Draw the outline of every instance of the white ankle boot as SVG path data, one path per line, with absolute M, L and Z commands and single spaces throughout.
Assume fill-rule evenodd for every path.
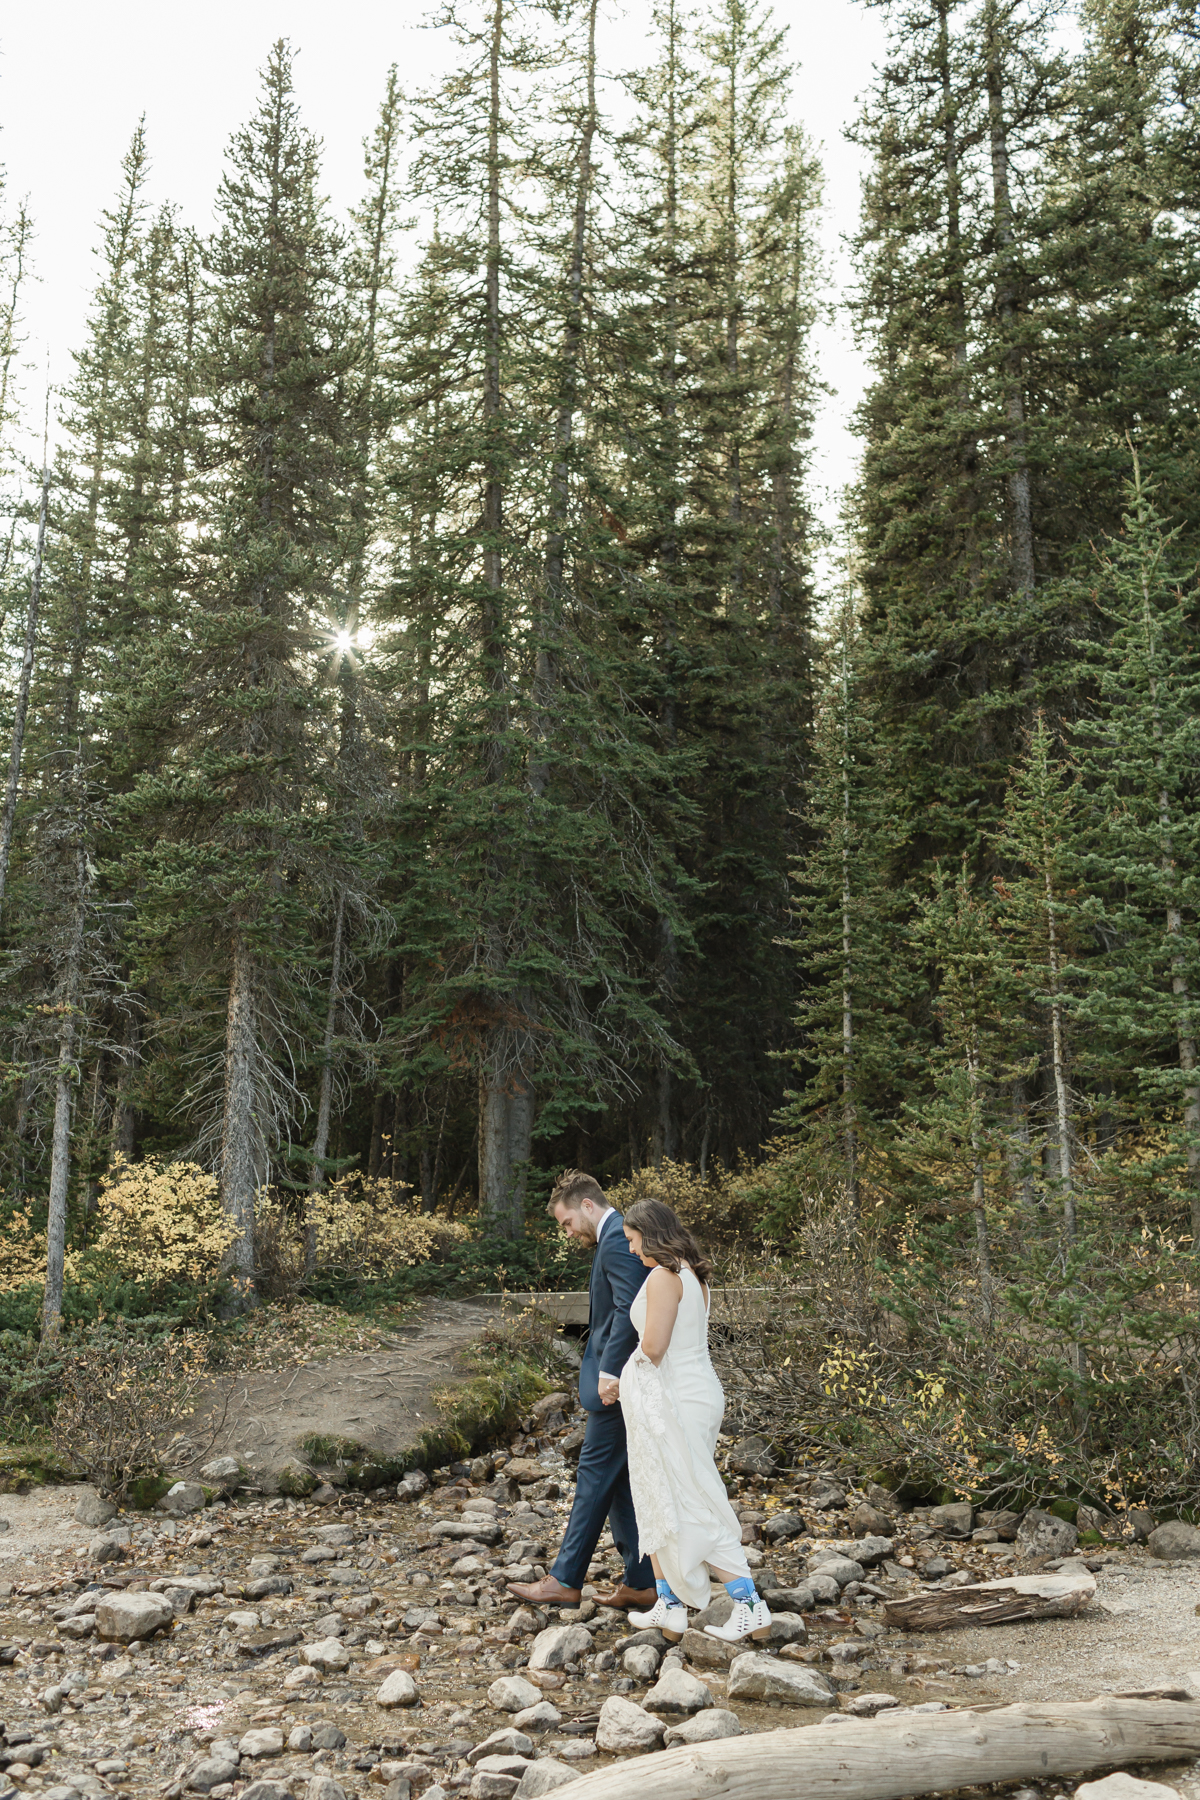
M 736 1601 L 730 1617 L 725 1625 L 710 1624 L 704 1627 L 705 1633 L 728 1643 L 737 1642 L 749 1637 L 758 1640 L 766 1640 L 770 1635 L 771 1615 L 764 1601 L 760 1597 L 753 1606 L 743 1600 Z
M 628 1618 L 637 1629 L 659 1628 L 669 1642 L 678 1642 L 688 1627 L 687 1609 L 681 1605 L 672 1605 L 660 1595 L 653 1608 L 646 1612 L 629 1611 Z

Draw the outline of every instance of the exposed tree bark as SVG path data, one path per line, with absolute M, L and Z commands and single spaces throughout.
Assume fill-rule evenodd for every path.
M 322 1191 L 325 1185 L 334 1083 L 334 1047 L 342 1000 L 341 970 L 345 916 L 345 895 L 339 892 L 336 908 L 329 987 L 322 1047 L 321 1072 L 309 1187 L 311 1195 Z M 306 1212 L 305 1237 L 305 1273 L 312 1274 L 316 1259 L 316 1221 L 311 1205 Z
M 223 1210 L 237 1233 L 225 1257 L 225 1268 L 234 1283 L 235 1306 L 241 1310 L 255 1303 L 254 1203 L 260 1186 L 265 1179 L 264 1136 L 257 1112 L 259 1093 L 258 989 L 259 975 L 256 958 L 243 930 L 233 936 L 228 994 L 224 1067 L 225 1093 L 221 1147 L 220 1182 Z
M 72 902 L 57 999 L 60 1011 L 47 1228 L 47 1264 L 41 1337 L 44 1344 L 55 1338 L 61 1326 L 70 1169 L 72 1111 L 78 1075 L 78 1038 L 86 919 L 91 866 L 83 834 L 81 751 L 76 752 L 73 786 Z
M 850 854 L 851 812 L 849 773 L 850 751 L 848 642 L 850 621 L 848 616 L 843 618 L 841 651 L 842 719 L 842 840 L 841 849 L 842 877 L 842 1118 L 844 1153 L 844 1191 L 848 1213 L 857 1236 L 860 1217 L 860 1202 L 858 1172 L 858 1144 L 854 1056 L 854 1007 L 851 860 Z
M 1093 1575 L 1048 1574 L 1001 1578 L 956 1589 L 939 1589 L 885 1602 L 884 1611 L 889 1622 L 904 1630 L 938 1630 L 953 1626 L 975 1626 L 1042 1617 L 1069 1617 L 1087 1608 L 1095 1594 L 1096 1584 Z
M 645 1783 L 658 1800 L 798 1800 L 897 1800 L 977 1783 L 1046 1778 L 1144 1762 L 1184 1760 L 1200 1752 L 1200 1705 L 1188 1701 L 1104 1698 L 1054 1706 L 1012 1705 L 982 1714 L 970 1711 L 827 1723 L 818 1728 L 783 1729 L 628 1759 L 573 1782 L 573 1800 L 626 1800 Z

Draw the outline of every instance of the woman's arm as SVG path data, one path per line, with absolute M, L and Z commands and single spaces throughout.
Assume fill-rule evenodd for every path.
M 646 1284 L 647 1307 L 645 1328 L 640 1346 L 655 1366 L 660 1365 L 669 1347 L 683 1291 L 683 1285 L 680 1276 L 660 1266 L 652 1270 Z

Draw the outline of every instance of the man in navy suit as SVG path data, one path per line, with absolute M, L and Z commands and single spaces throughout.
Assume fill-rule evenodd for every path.
M 643 1263 L 630 1253 L 620 1215 L 609 1204 L 597 1180 L 579 1171 L 567 1170 L 555 1184 L 548 1210 L 568 1237 L 595 1246 L 589 1290 L 589 1333 L 579 1375 L 579 1397 L 588 1414 L 585 1440 L 579 1458 L 575 1499 L 560 1550 L 549 1574 L 537 1584 L 508 1583 L 509 1591 L 525 1602 L 577 1605 L 606 1517 L 624 1564 L 624 1580 L 611 1592 L 596 1595 L 599 1604 L 623 1608 L 652 1606 L 657 1595 L 649 1557 L 639 1557 L 637 1527 L 628 1474 L 625 1426 L 617 1396 L 620 1371 L 637 1344 L 637 1333 L 629 1318 L 629 1307 L 648 1275 Z

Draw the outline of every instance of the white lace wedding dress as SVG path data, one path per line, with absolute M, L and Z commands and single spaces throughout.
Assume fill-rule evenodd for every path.
M 640 1347 L 646 1321 L 646 1287 L 641 1289 L 630 1307 L 630 1318 L 639 1333 L 639 1344 L 620 1374 L 620 1400 L 626 1428 L 629 1473 L 642 1555 L 655 1554 L 677 1597 L 692 1608 L 705 1608 L 710 1601 L 710 1579 L 705 1564 L 714 1564 L 732 1576 L 749 1576 L 738 1522 L 714 1462 L 714 1450 L 724 1411 L 724 1395 L 708 1354 L 708 1310 L 703 1287 L 686 1264 L 680 1269 L 683 1292 L 668 1350 L 657 1368 Z

